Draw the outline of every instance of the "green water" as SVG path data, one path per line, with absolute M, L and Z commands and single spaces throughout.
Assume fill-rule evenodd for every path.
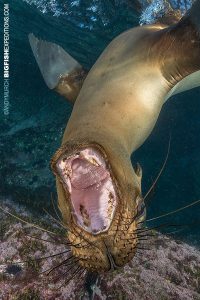
M 51 157 L 60 144 L 63 131 L 69 118 L 72 109 L 71 105 L 53 91 L 48 90 L 42 78 L 31 51 L 27 37 L 28 33 L 32 32 L 39 37 L 57 43 L 65 49 L 87 69 L 91 67 L 106 46 L 116 35 L 139 24 L 139 15 L 131 1 L 80 1 L 78 6 L 71 5 L 73 1 L 57 1 L 64 10 L 56 15 L 54 11 L 46 5 L 46 1 L 28 1 L 17 0 L 10 2 L 10 68 L 10 113 L 7 121 L 1 113 L 0 132 L 1 136 L 0 145 L 1 163 L 0 168 L 1 177 L 0 192 L 4 197 L 11 197 L 12 201 L 24 204 L 33 209 L 38 209 L 42 206 L 50 206 L 50 193 L 55 191 L 55 183 L 49 167 L 49 162 Z M 196 89 L 170 99 L 165 105 L 153 132 L 146 142 L 133 156 L 133 164 L 139 161 L 143 169 L 143 190 L 145 194 L 159 170 L 166 155 L 169 137 L 170 133 L 172 137 L 169 159 L 165 170 L 147 204 L 148 217 L 156 216 L 188 204 L 200 198 L 200 141 L 199 137 L 200 127 L 200 89 Z M 199 205 L 167 218 L 160 222 L 183 224 L 199 221 L 200 209 Z M 193 226 L 175 235 L 188 240 L 192 243 L 198 243 L 200 234 L 199 225 Z M 91 4 L 100 3 L 96 8 L 91 9 Z M 46 7 L 47 12 L 42 14 L 42 8 Z M 0 10 L 1 18 L 3 8 L 1 3 Z M 33 2 L 39 5 L 31 5 Z

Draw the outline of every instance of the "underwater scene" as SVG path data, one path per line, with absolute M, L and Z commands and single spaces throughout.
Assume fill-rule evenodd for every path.
M 1 160 L 0 165 L 0 300 L 46 300 L 84 299 L 102 300 L 111 299 L 162 300 L 166 299 L 200 300 L 200 102 L 200 0 L 178 0 L 3 0 L 0 6 L 1 59 L 0 64 L 2 72 L 1 84 L 0 147 Z M 163 39 L 162 32 L 166 33 Z

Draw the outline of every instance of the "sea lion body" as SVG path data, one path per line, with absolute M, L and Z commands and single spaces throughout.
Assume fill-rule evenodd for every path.
M 141 58 L 141 42 L 145 50 L 145 44 L 143 41 L 147 35 L 161 29 L 163 27 L 156 25 L 154 26 L 146 26 L 132 29 L 122 34 L 112 41 L 97 61 L 89 73 L 76 100 L 71 117 L 67 125 L 63 139 L 63 143 L 76 135 L 80 137 L 80 131 L 83 127 L 86 134 L 82 133 L 84 138 L 89 138 L 88 134 L 90 134 L 104 131 L 105 139 L 111 139 L 113 135 L 119 139 L 123 139 L 122 143 L 130 155 L 135 150 L 142 144 L 151 131 L 156 121 L 162 106 L 164 96 L 169 90 L 158 66 L 152 66 L 148 61 L 148 53 L 144 50 Z
M 86 73 L 77 62 L 56 45 L 51 43 L 41 41 L 30 35 L 30 43 L 39 66 L 47 84 L 75 102 L 73 111 L 63 136 L 62 145 L 52 158 L 51 166 L 56 177 L 59 207 L 62 214 L 64 223 L 68 229 L 68 238 L 72 244 L 72 252 L 82 266 L 98 272 L 116 268 L 122 266 L 133 258 L 141 238 L 139 229 L 145 218 L 145 207 L 141 189 L 142 170 L 138 165 L 136 169 L 132 167 L 130 156 L 146 139 L 153 129 L 163 104 L 171 95 L 200 85 L 200 24 L 199 19 L 200 1 L 197 0 L 187 14 L 176 24 L 171 26 L 161 25 L 144 26 L 131 29 L 123 33 L 111 42 L 94 65 L 85 78 Z M 72 81 L 73 75 L 76 82 L 75 86 Z

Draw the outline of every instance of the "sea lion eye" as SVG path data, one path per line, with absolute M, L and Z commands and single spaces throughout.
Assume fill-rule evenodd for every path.
M 143 198 L 139 198 L 139 196 L 136 200 L 136 205 L 137 203 L 136 209 L 136 211 L 137 209 L 136 214 L 134 218 L 137 222 L 143 222 L 145 220 L 146 216 L 146 208 Z
M 143 213 L 146 213 L 146 207 L 144 202 L 142 201 L 140 205 L 139 206 L 139 210 L 138 208 L 139 212 L 139 215 L 140 217 L 145 214 Z

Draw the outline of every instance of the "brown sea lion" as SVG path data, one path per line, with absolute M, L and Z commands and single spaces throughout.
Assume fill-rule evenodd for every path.
M 60 47 L 54 44 L 38 40 L 32 33 L 29 37 L 33 52 L 46 82 L 50 88 L 55 89 L 70 100 L 75 102 L 72 114 L 69 120 L 63 137 L 62 144 L 52 159 L 51 165 L 56 178 L 59 208 L 62 214 L 63 220 L 68 229 L 68 239 L 73 243 L 72 252 L 81 265 L 91 270 L 100 272 L 121 267 L 132 259 L 140 242 L 139 228 L 145 218 L 145 207 L 141 189 L 141 183 L 142 171 L 139 165 L 133 170 L 130 158 L 131 154 L 143 143 L 152 131 L 164 102 L 172 95 L 200 85 L 200 0 L 198 0 L 179 22 L 170 26 L 159 24 L 133 28 L 121 34 L 111 42 L 88 73 L 68 54 Z

